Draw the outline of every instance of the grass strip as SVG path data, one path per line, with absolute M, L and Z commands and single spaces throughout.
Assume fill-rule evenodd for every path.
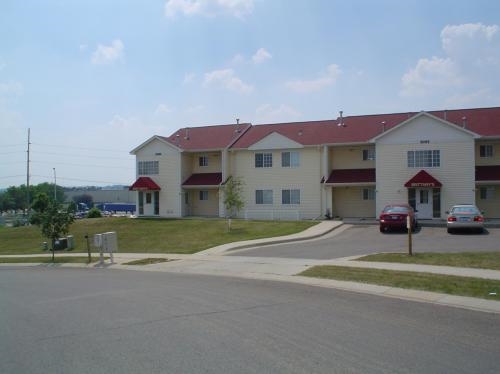
M 146 258 L 144 259 L 136 260 L 125 263 L 123 264 L 126 265 L 148 265 L 166 262 L 175 261 L 170 259 L 164 258 Z
M 60 263 L 88 263 L 88 256 L 77 257 L 73 256 L 55 256 L 54 261 L 52 261 L 52 257 L 46 256 L 35 257 L 0 257 L 0 263 Z M 99 261 L 99 257 L 91 257 L 91 263 Z
M 464 277 L 426 273 L 372 269 L 326 265 L 324 266 L 315 266 L 299 274 L 303 276 L 339 280 L 381 285 L 401 288 L 422 290 L 461 296 L 465 296 L 495 300 L 500 300 L 500 281 L 469 277 Z
M 478 252 L 448 253 L 417 253 L 410 257 L 407 253 L 382 253 L 366 256 L 356 259 L 356 261 L 383 262 L 432 265 L 474 268 L 500 270 L 500 252 Z

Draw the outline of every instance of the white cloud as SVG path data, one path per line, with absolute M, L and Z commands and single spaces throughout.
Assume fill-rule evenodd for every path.
M 448 105 L 459 104 L 485 105 L 492 102 L 494 95 L 490 94 L 500 85 L 500 29 L 498 25 L 487 26 L 480 23 L 470 24 L 448 25 L 443 28 L 440 34 L 444 57 L 421 58 L 417 61 L 416 66 L 405 73 L 401 79 L 401 95 L 409 97 L 421 97 L 427 101 L 426 105 Z
M 310 80 L 295 80 L 287 82 L 285 85 L 293 91 L 297 92 L 304 93 L 322 90 L 326 87 L 333 85 L 336 81 L 341 73 L 339 66 L 335 64 L 332 64 L 327 67 L 326 72 L 322 74 L 319 78 Z
M 143 127 L 141 121 L 134 117 L 128 117 L 130 118 L 123 117 L 119 115 L 114 115 L 112 119 L 110 120 L 108 124 L 111 128 L 119 130 L 132 130 Z
M 245 83 L 238 77 L 234 73 L 233 69 L 223 69 L 221 70 L 216 70 L 205 74 L 204 83 L 205 86 L 211 86 L 222 87 L 228 90 L 240 93 L 247 94 L 253 92 L 253 86 L 249 85 Z
M 252 60 L 255 64 L 259 64 L 262 63 L 267 60 L 272 58 L 272 56 L 266 49 L 262 48 L 261 48 L 257 50 L 257 52 L 252 56 Z
M 164 10 L 167 17 L 174 17 L 179 13 L 187 16 L 200 15 L 212 17 L 222 14 L 228 14 L 235 17 L 242 18 L 246 15 L 250 14 L 253 10 L 254 0 L 168 0 L 165 4 Z
M 118 60 L 123 59 L 124 51 L 124 45 L 122 41 L 116 38 L 109 46 L 99 44 L 97 48 L 94 52 L 91 60 L 92 64 L 110 64 Z
M 196 76 L 196 74 L 194 73 L 187 73 L 184 75 L 183 84 L 189 84 L 193 82 Z
M 298 120 L 301 116 L 300 112 L 289 106 L 281 104 L 280 106 L 274 107 L 269 104 L 265 104 L 260 106 L 256 109 L 256 123 L 265 123 L 288 122 Z
M 0 95 L 11 96 L 18 96 L 22 95 L 24 89 L 22 84 L 18 82 L 12 81 L 10 82 L 0 82 Z
M 450 87 L 456 87 L 461 83 L 456 65 L 450 58 L 443 59 L 434 57 L 430 59 L 423 58 L 418 61 L 416 67 L 404 74 L 402 78 L 402 89 L 401 94 L 404 96 L 422 96 L 433 90 Z
M 164 105 L 163 103 L 158 105 L 155 111 L 155 115 L 159 115 L 171 113 L 173 110 L 173 109 L 165 104 Z
M 231 60 L 230 63 L 234 65 L 237 65 L 245 62 L 245 58 L 244 56 L 240 54 L 236 54 Z

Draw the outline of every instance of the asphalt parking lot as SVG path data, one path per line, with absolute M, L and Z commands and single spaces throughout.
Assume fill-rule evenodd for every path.
M 379 232 L 378 225 L 355 225 L 345 224 L 326 236 L 321 238 L 302 242 L 287 243 L 235 251 L 230 255 L 265 257 L 328 259 L 382 252 L 408 252 L 408 235 L 404 232 L 392 232 L 383 234 Z M 465 252 L 500 251 L 500 228 L 488 228 L 482 233 L 464 232 L 448 234 L 445 227 L 421 227 L 412 236 L 413 252 Z

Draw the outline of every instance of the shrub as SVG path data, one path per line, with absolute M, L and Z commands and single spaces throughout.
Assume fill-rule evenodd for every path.
M 101 218 L 102 216 L 101 211 L 99 209 L 94 207 L 90 209 L 87 215 L 87 218 Z

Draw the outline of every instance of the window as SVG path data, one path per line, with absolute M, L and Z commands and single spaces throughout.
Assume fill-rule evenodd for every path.
M 159 173 L 159 162 L 157 161 L 139 161 L 138 164 L 138 175 L 158 175 Z
M 287 190 L 282 190 L 282 203 L 283 205 L 296 204 L 300 204 L 300 190 L 298 189 L 285 189 Z
M 209 194 L 207 190 L 203 190 L 199 191 L 199 200 L 202 201 L 208 201 L 209 199 Z
M 483 158 L 489 158 L 493 157 L 493 146 L 491 145 L 480 145 L 480 157 Z
M 159 191 L 155 191 L 154 194 L 154 213 L 155 215 L 159 215 Z
M 440 150 L 418 150 L 414 151 L 407 151 L 407 161 L 408 167 L 414 168 L 429 167 L 440 167 Z
M 375 149 L 365 149 L 362 151 L 362 155 L 363 161 L 374 160 L 375 160 Z
M 258 168 L 265 168 L 272 167 L 272 153 L 256 153 L 255 156 L 255 167 Z
M 199 159 L 199 165 L 200 167 L 204 167 L 208 166 L 208 157 L 206 156 L 200 156 Z
M 298 167 L 300 162 L 299 159 L 299 152 L 282 152 L 281 155 L 281 161 L 282 167 Z
M 255 194 L 256 204 L 273 204 L 273 191 L 271 190 L 256 190 Z
M 375 200 L 375 188 L 364 188 L 363 191 L 363 200 Z
M 480 199 L 483 200 L 487 200 L 494 199 L 495 197 L 495 187 L 489 186 L 491 187 L 481 187 L 480 190 Z

